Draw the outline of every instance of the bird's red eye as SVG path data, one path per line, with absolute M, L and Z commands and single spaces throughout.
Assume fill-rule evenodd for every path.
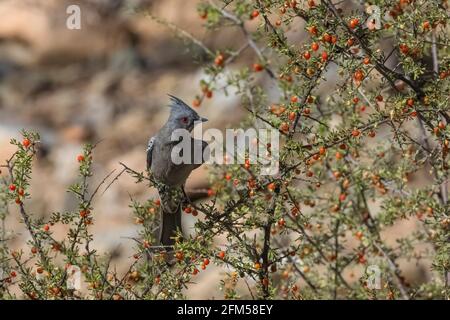
M 188 117 L 184 117 L 180 120 L 184 123 L 188 123 Z

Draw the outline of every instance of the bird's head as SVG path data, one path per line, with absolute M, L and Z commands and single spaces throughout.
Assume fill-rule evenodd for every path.
M 168 122 L 172 125 L 170 126 L 177 129 L 185 129 L 189 131 L 193 130 L 195 122 L 205 122 L 208 120 L 199 116 L 196 112 L 180 99 L 174 96 L 169 95 L 171 102 L 169 106 L 171 109 L 171 111 Z

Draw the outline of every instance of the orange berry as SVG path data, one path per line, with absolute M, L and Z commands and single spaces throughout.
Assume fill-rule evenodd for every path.
M 316 26 L 312 26 L 308 28 L 309 33 L 313 35 L 317 35 L 318 31 Z
M 78 155 L 77 158 L 78 163 L 79 162 L 83 162 L 85 159 L 84 155 Z
M 26 139 L 23 139 L 22 145 L 26 148 L 28 148 L 29 147 L 31 143 L 29 139 L 25 138 Z
M 353 29 L 357 27 L 359 23 L 359 19 L 355 18 L 353 19 L 351 19 L 349 25 L 349 27 Z
M 251 14 L 251 18 L 253 19 L 259 16 L 259 11 L 255 9 Z
M 268 190 L 273 191 L 275 190 L 276 186 L 276 184 L 275 183 L 271 183 L 267 186 Z
M 356 232 L 355 236 L 360 240 L 362 239 L 363 235 L 364 234 L 360 231 Z
M 311 48 L 313 51 L 317 51 L 319 48 L 319 44 L 315 42 L 311 44 Z
M 364 75 L 363 71 L 359 70 L 357 70 L 354 74 L 354 79 L 357 81 L 362 81 L 364 77 Z
M 224 62 L 224 56 L 221 54 L 220 54 L 216 56 L 214 62 L 217 66 L 222 66 Z
M 253 69 L 255 72 L 259 72 L 263 70 L 264 70 L 264 68 L 261 64 L 257 63 L 253 64 Z
M 331 36 L 327 33 L 326 33 L 322 36 L 322 40 L 325 42 L 331 42 Z
M 194 99 L 192 103 L 194 107 L 199 107 L 201 105 L 201 101 L 197 98 L 195 99 Z
M 360 131 L 358 129 L 354 129 L 352 132 L 352 136 L 354 137 L 358 137 L 360 135 Z
M 175 258 L 179 261 L 183 260 L 184 259 L 184 255 L 183 252 L 179 251 L 178 251 L 175 256 L 177 257 Z
M 224 251 L 220 251 L 218 254 L 218 256 L 220 259 L 224 259 L 225 255 L 225 252 Z
M 81 211 L 80 212 L 80 216 L 83 218 L 89 215 L 90 211 L 88 210 L 83 210 Z
M 184 207 L 184 212 L 188 214 L 190 214 L 192 212 L 192 208 L 190 207 L 186 207 L 185 209 Z
M 280 130 L 283 132 L 287 133 L 289 130 L 289 124 L 285 122 L 283 122 L 280 126 Z
M 289 119 L 290 121 L 294 121 L 296 117 L 296 113 L 294 112 L 290 112 L 289 115 Z
M 326 148 L 322 146 L 322 147 L 319 148 L 319 153 L 320 155 L 324 155 L 326 152 Z
M 414 99 L 411 98 L 407 100 L 407 105 L 410 107 L 414 106 Z

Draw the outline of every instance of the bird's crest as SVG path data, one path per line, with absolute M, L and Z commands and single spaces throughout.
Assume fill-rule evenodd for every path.
M 170 94 L 167 95 L 170 97 L 171 102 L 169 105 L 170 108 L 184 109 L 186 108 L 190 110 L 192 110 L 187 104 L 180 99 Z

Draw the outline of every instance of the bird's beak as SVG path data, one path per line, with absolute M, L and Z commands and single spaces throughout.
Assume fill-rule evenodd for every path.
M 200 121 L 202 122 L 206 122 L 209 120 L 206 118 L 200 117 Z

